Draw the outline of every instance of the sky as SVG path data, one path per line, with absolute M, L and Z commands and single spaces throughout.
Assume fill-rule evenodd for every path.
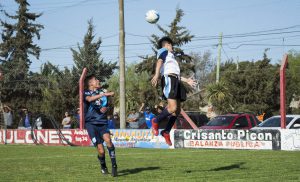
M 224 62 L 230 58 L 241 61 L 250 60 L 248 61 L 261 59 L 266 48 L 270 48 L 267 55 L 272 59 L 272 63 L 279 63 L 285 53 L 290 50 L 300 51 L 300 11 L 300 0 L 250 0 L 252 1 L 241 0 L 124 0 L 125 24 L 126 43 L 125 58 L 126 64 L 136 63 L 141 61 L 139 57 L 144 55 L 153 54 L 149 38 L 150 34 L 156 34 L 162 37 L 162 34 L 154 24 L 150 24 L 145 21 L 145 13 L 149 10 L 153 9 L 159 12 L 160 16 L 159 24 L 165 28 L 175 17 L 176 8 L 182 8 L 185 14 L 180 24 L 181 26 L 185 26 L 195 38 L 189 43 L 183 47 L 186 54 L 187 53 L 193 52 L 202 54 L 206 51 L 210 51 L 214 60 L 218 54 L 217 46 L 219 34 L 222 32 L 224 36 L 221 61 Z M 61 67 L 71 67 L 73 64 L 72 54 L 70 50 L 71 47 L 76 49 L 78 42 L 80 45 L 87 30 L 87 21 L 92 18 L 95 26 L 96 37 L 102 37 L 102 44 L 100 48 L 104 60 L 114 62 L 118 61 L 118 47 L 119 37 L 118 0 L 28 0 L 31 6 L 29 8 L 30 12 L 43 13 L 41 17 L 37 19 L 37 23 L 43 24 L 45 28 L 41 32 L 41 39 L 34 42 L 40 46 L 42 50 L 39 61 L 32 57 L 31 71 L 39 71 L 42 64 L 48 61 Z M 10 13 L 14 13 L 17 9 L 17 4 L 12 0 L 1 0 L 2 9 Z M 9 21 L 1 11 L 0 18 Z

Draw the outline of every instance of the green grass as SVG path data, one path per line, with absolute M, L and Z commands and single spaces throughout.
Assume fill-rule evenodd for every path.
M 91 147 L 57 147 L 35 146 L 13 145 L 0 145 L 0 181 L 110 181 L 114 180 L 119 181 L 165 181 L 169 180 L 174 181 L 290 181 L 300 181 L 300 152 L 274 151 L 210 150 L 205 150 L 177 149 L 173 150 L 159 149 L 117 149 L 117 159 L 119 168 L 119 177 L 113 178 L 109 175 L 104 177 L 100 172 L 95 149 Z M 107 157 L 108 166 L 110 171 L 110 162 Z

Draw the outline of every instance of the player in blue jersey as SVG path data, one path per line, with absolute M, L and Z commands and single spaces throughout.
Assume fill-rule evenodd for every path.
M 178 63 L 174 56 L 173 49 L 173 41 L 168 37 L 164 37 L 159 40 L 158 45 L 159 49 L 157 55 L 157 59 L 155 73 L 151 81 L 152 84 L 155 88 L 161 74 L 161 81 L 163 94 L 163 98 L 167 100 L 167 107 L 155 118 L 151 119 L 152 125 L 152 131 L 154 135 L 158 136 L 158 126 L 159 122 L 167 118 L 168 118 L 168 123 L 165 129 L 160 134 L 165 138 L 167 145 L 172 145 L 169 133 L 181 111 L 180 102 L 186 100 L 186 95 L 184 87 L 181 82 L 185 82 L 193 87 L 197 84 L 192 78 L 185 78 L 180 75 L 180 68 Z
M 115 148 L 111 140 L 110 133 L 107 126 L 108 122 L 106 113 L 108 109 L 108 97 L 114 96 L 114 92 L 106 92 L 102 89 L 101 89 L 99 80 L 93 75 L 86 77 L 86 83 L 88 86 L 88 90 L 85 90 L 84 94 L 85 110 L 85 126 L 88 132 L 90 138 L 92 142 L 97 149 L 98 153 L 97 157 L 100 163 L 101 169 L 102 174 L 108 174 L 108 172 L 105 160 L 105 152 L 103 144 L 105 141 L 108 151 L 112 164 L 112 170 L 111 174 L 113 177 L 117 176 L 117 168 L 115 152 Z

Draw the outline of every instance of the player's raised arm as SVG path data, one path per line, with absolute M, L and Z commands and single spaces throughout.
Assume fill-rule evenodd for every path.
M 91 102 L 96 100 L 104 96 L 106 96 L 105 93 L 100 93 L 100 94 L 92 96 L 86 96 L 85 99 L 86 101 Z
M 103 96 L 109 96 L 113 97 L 114 96 L 114 92 L 107 92 L 103 94 L 105 95 Z
M 191 86 L 191 87 L 195 87 L 197 84 L 196 80 L 195 80 L 191 77 L 189 78 L 181 77 L 181 81 L 185 82 Z
M 162 59 L 158 59 L 157 63 L 156 64 L 155 74 L 152 79 L 151 81 L 152 85 L 152 86 L 156 87 L 159 77 L 161 67 L 163 63 L 163 60 Z

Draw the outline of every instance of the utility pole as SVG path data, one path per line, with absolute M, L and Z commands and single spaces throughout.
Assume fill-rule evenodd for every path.
M 125 92 L 125 40 L 124 21 L 124 0 L 119 0 L 119 58 L 120 76 L 119 80 L 120 88 L 120 99 L 119 97 L 120 103 L 120 127 L 121 129 L 125 129 L 126 127 L 126 108 L 125 101 L 126 103 Z
M 216 79 L 216 83 L 218 83 L 220 78 L 220 67 L 221 57 L 222 43 L 222 39 L 223 35 L 221 31 L 220 35 L 218 47 L 218 57 L 217 64 Z

